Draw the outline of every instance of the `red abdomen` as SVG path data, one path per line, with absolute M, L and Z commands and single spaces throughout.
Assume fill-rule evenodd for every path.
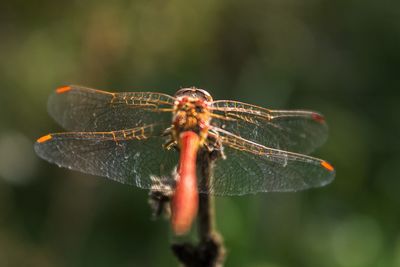
M 180 158 L 178 175 L 179 175 L 176 186 L 174 196 L 172 200 L 172 226 L 175 234 L 180 235 L 185 234 L 190 228 L 197 214 L 198 204 L 198 196 L 196 172 L 196 159 L 199 146 L 199 136 L 195 133 L 191 131 L 185 131 L 180 134 Z

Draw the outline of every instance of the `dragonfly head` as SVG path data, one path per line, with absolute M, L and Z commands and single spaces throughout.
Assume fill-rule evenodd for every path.
M 173 121 L 174 128 L 173 131 L 173 139 L 176 141 L 180 139 L 180 133 L 187 131 L 192 131 L 199 135 L 200 135 L 200 145 L 204 145 L 203 144 L 207 137 L 210 120 L 211 120 L 209 108 L 210 103 L 208 103 L 213 101 L 211 95 L 205 90 L 200 89 L 194 88 L 184 88 L 179 90 L 175 95 L 176 99 L 174 104 Z
M 190 87 L 192 88 L 183 88 L 177 91 L 175 95 L 176 98 L 180 98 L 185 96 L 196 99 L 200 99 L 208 102 L 212 102 L 213 100 L 212 96 L 205 90 L 196 88 L 194 87 Z

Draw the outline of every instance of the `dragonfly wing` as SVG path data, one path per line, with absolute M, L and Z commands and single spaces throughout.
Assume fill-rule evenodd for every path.
M 48 103 L 48 110 L 52 117 L 62 126 L 67 130 L 76 131 L 111 131 L 117 129 L 128 129 L 138 127 L 157 122 L 167 122 L 171 121 L 171 116 L 172 106 L 174 102 L 174 98 L 166 94 L 146 92 L 112 93 L 73 85 L 59 88 L 50 96 Z
M 271 110 L 256 106 L 234 101 L 221 100 L 213 102 L 211 109 L 214 115 L 213 122 L 214 126 L 221 128 L 230 132 L 236 133 L 245 139 L 250 140 L 265 146 L 288 151 L 308 154 L 324 143 L 327 137 L 328 131 L 324 118 L 321 114 L 311 111 L 294 110 L 290 111 L 280 110 Z
M 224 152 L 226 159 L 218 159 L 215 165 L 213 178 L 208 189 L 204 186 L 199 190 L 204 193 L 207 192 L 216 195 L 241 195 L 260 192 L 283 191 L 298 191 L 313 187 L 323 186 L 331 182 L 335 176 L 335 172 L 332 166 L 325 161 L 304 155 L 269 148 L 246 140 L 222 130 L 219 130 Z
M 65 133 L 51 134 L 43 137 L 38 140 L 35 145 L 35 151 L 42 158 L 59 166 L 98 176 L 101 176 L 126 184 L 134 185 L 141 188 L 154 188 L 161 179 L 173 185 L 174 181 L 174 174 L 178 157 L 176 152 L 172 150 L 167 151 L 163 149 L 162 145 L 164 141 L 161 136 L 163 127 L 152 125 L 144 127 L 129 130 L 110 132 L 97 132 Z

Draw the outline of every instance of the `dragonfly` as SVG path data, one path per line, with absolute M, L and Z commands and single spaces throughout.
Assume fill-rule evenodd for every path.
M 300 110 L 274 110 L 231 100 L 214 100 L 207 91 L 193 87 L 178 90 L 174 96 L 153 92 L 111 92 L 71 85 L 58 88 L 49 98 L 48 105 L 49 114 L 68 132 L 46 134 L 38 139 L 33 147 L 40 157 L 59 166 L 97 176 L 102 176 L 115 181 L 145 189 L 172 192 L 171 209 L 172 213 L 171 220 L 172 227 L 177 236 L 188 232 L 197 214 L 199 193 L 220 196 L 227 196 L 251 194 L 259 192 L 288 192 L 323 186 L 330 183 L 335 178 L 335 168 L 325 160 L 305 155 L 310 153 L 326 141 L 328 129 L 323 115 L 314 111 Z M 208 179 L 198 174 L 198 157 L 201 152 L 216 155 L 212 175 Z

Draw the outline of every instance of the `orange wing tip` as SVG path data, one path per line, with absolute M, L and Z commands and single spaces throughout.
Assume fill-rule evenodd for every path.
M 60 87 L 56 89 L 56 93 L 59 94 L 60 94 L 70 91 L 72 88 L 69 86 L 62 86 L 64 87 Z
M 321 166 L 322 166 L 329 171 L 334 171 L 334 167 L 332 165 L 325 161 L 321 161 Z
M 37 140 L 38 143 L 43 143 L 47 141 L 52 139 L 52 136 L 50 135 L 46 135 L 42 137 Z
M 321 123 L 323 123 L 325 120 L 324 116 L 321 115 L 317 113 L 312 113 L 312 114 L 311 116 L 314 121 Z

